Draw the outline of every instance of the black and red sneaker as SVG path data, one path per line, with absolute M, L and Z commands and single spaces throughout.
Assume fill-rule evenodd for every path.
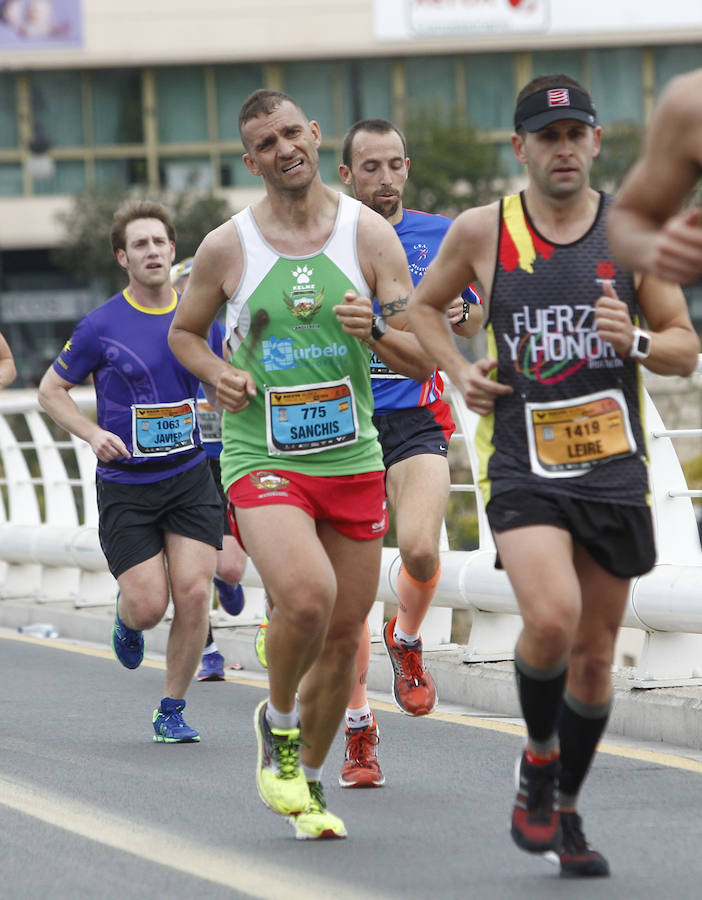
M 562 832 L 562 845 L 559 854 L 561 873 L 561 877 L 573 878 L 586 877 L 607 877 L 611 874 L 607 860 L 587 843 L 582 827 L 582 819 L 576 812 L 562 812 L 560 816 Z
M 528 762 L 525 753 L 517 761 L 516 779 L 517 783 L 517 794 L 512 814 L 511 835 L 515 843 L 523 850 L 532 853 L 560 852 L 562 845 L 562 837 L 559 812 L 557 805 L 557 786 L 560 769 L 558 757 L 546 763 L 538 764 Z

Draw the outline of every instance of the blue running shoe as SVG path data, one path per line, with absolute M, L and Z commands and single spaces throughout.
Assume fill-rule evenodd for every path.
M 202 656 L 201 668 L 197 675 L 197 681 L 225 681 L 224 666 L 224 658 L 222 654 L 215 650 L 214 652 L 206 653 Z
M 242 585 L 238 584 L 234 586 L 225 582 L 217 576 L 214 576 L 213 582 L 217 591 L 217 595 L 220 606 L 231 616 L 236 616 L 240 614 L 244 607 L 245 599 Z
M 187 725 L 183 719 L 182 712 L 186 704 L 185 699 L 175 699 L 166 697 L 162 699 L 159 709 L 155 710 L 153 714 L 153 724 L 155 732 L 154 741 L 168 743 L 200 742 L 199 733 Z
M 144 640 L 142 632 L 128 628 L 121 619 L 117 610 L 112 630 L 111 639 L 114 655 L 122 665 L 129 669 L 135 669 L 141 664 L 144 654 Z

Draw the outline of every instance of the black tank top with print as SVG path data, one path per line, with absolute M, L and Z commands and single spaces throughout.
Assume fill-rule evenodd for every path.
M 498 398 L 494 413 L 480 421 L 476 440 L 480 462 L 479 484 L 486 504 L 491 496 L 519 487 L 528 487 L 588 500 L 647 505 L 647 454 L 641 422 L 643 395 L 638 363 L 632 359 L 619 357 L 610 344 L 600 338 L 595 327 L 594 304 L 603 293 L 603 282 L 610 281 L 636 322 L 636 293 L 632 274 L 618 267 L 608 246 L 604 220 L 611 198 L 601 193 L 597 215 L 590 230 L 575 242 L 562 246 L 543 239 L 530 220 L 521 195 L 505 196 L 500 204 L 498 252 L 487 327 L 488 356 L 498 359 L 498 380 L 514 387 L 514 394 Z

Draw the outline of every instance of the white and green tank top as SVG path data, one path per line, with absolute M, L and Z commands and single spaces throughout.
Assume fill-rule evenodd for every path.
M 330 237 L 318 252 L 304 257 L 283 256 L 261 234 L 250 207 L 233 216 L 244 253 L 243 275 L 236 291 L 226 304 L 226 337 L 231 365 L 251 372 L 257 387 L 257 397 L 250 398 L 248 408 L 236 414 L 223 414 L 222 482 L 225 488 L 247 473 L 267 467 L 315 475 L 334 476 L 383 470 L 382 455 L 372 421 L 373 407 L 369 365 L 370 349 L 362 342 L 344 332 L 333 311 L 349 288 L 365 296 L 371 296 L 358 261 L 357 226 L 361 203 L 340 193 L 337 217 Z

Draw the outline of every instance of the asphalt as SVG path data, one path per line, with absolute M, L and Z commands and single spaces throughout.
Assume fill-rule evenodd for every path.
M 702 686 L 693 684 L 643 689 L 633 686 L 634 671 L 619 667 L 614 672 L 615 701 L 607 733 L 630 739 L 702 751 Z M 519 719 L 512 662 L 468 663 L 463 662 L 464 648 L 459 645 L 450 645 L 443 649 L 425 652 L 425 662 L 434 676 L 439 696 L 439 705 L 456 705 L 469 708 L 477 714 Z M 0 603 L 0 627 L 13 630 L 32 623 L 50 623 L 62 640 L 83 642 L 104 647 L 109 645 L 114 609 L 111 605 L 76 608 L 73 602 L 56 601 L 39 603 L 31 599 L 2 599 Z M 236 624 L 237 620 L 216 611 L 211 618 L 215 640 L 232 675 L 235 671 L 246 677 L 265 680 L 265 672 L 257 661 L 254 648 L 255 624 Z M 373 642 L 368 677 L 369 692 L 391 692 L 392 671 L 382 642 Z M 166 650 L 169 624 L 166 620 L 145 635 L 147 655 L 162 657 Z

